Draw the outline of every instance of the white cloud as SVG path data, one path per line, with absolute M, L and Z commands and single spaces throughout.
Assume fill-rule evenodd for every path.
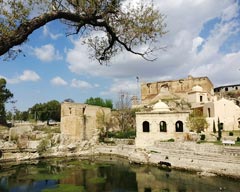
M 93 88 L 93 86 L 89 83 L 85 81 L 74 79 L 72 79 L 71 86 L 71 87 L 75 88 L 79 88 L 86 89 Z
M 239 14 L 239 9 L 237 0 L 236 2 L 230 5 L 225 9 L 223 10 L 222 14 L 222 18 L 224 21 L 228 21 L 234 18 L 236 18 Z
M 154 2 L 158 7 L 160 11 L 166 15 L 167 30 L 169 31 L 160 41 L 160 46 L 168 45 L 166 51 L 160 50 L 154 54 L 159 58 L 154 62 L 148 62 L 137 56 L 126 52 L 117 55 L 112 61 L 109 66 L 101 66 L 95 61 L 88 59 L 88 51 L 87 47 L 83 46 L 81 39 L 76 40 L 73 48 L 66 51 L 69 68 L 73 73 L 122 79 L 131 81 L 134 77 L 139 76 L 142 81 L 162 80 L 182 78 L 190 74 L 198 76 L 201 75 L 208 75 L 215 84 L 227 82 L 236 81 L 237 75 L 234 71 L 230 72 L 231 76 L 227 74 L 225 70 L 235 70 L 228 63 L 229 54 L 238 54 L 239 49 L 232 49 L 230 53 L 224 53 L 223 50 L 226 41 L 233 35 L 239 34 L 239 27 L 240 21 L 235 18 L 239 12 L 239 5 L 233 0 L 226 1 L 212 0 L 170 0 L 166 1 L 162 0 L 155 0 Z M 218 18 L 218 23 L 212 23 L 211 27 L 206 25 L 209 21 Z M 109 91 L 114 92 L 115 83 Z M 202 31 L 206 31 L 201 37 Z M 223 79 L 223 74 L 226 76 Z
M 114 81 L 110 88 L 109 89 L 103 92 L 101 92 L 101 95 L 106 95 L 111 96 L 115 95 L 115 96 L 119 94 L 120 92 L 124 92 L 129 94 L 129 96 L 137 95 L 139 94 L 138 92 L 140 88 L 140 86 L 139 82 L 133 80 L 123 79 L 114 79 Z
M 28 82 L 30 81 L 35 82 L 39 80 L 40 80 L 40 76 L 35 72 L 30 70 L 24 70 L 22 74 L 17 76 L 17 77 L 12 78 L 8 78 L 3 76 L 0 76 L 1 79 L 1 77 L 5 79 L 6 79 L 7 83 L 11 84 L 15 84 L 23 82 Z
M 55 60 L 61 60 L 62 58 L 62 57 L 58 51 L 56 50 L 55 49 L 53 45 L 51 44 L 47 44 L 45 45 L 44 45 L 38 48 L 35 48 L 34 51 L 35 56 L 42 61 L 49 62 Z
M 199 47 L 200 46 L 201 46 L 204 41 L 204 39 L 198 36 L 199 37 L 194 38 L 192 44 L 192 50 L 190 50 L 194 53 L 196 53 Z
M 51 39 L 56 40 L 60 37 L 63 36 L 63 35 L 59 33 L 57 34 L 55 34 L 51 33 L 51 32 L 48 28 L 46 24 L 43 28 L 43 35 L 47 37 L 49 36 Z
M 25 70 L 22 75 L 20 75 L 18 79 L 21 81 L 37 81 L 41 78 L 39 76 L 36 72 L 29 70 Z
M 56 77 L 52 79 L 51 82 L 52 85 L 60 86 L 64 86 L 68 84 L 65 80 L 60 77 Z

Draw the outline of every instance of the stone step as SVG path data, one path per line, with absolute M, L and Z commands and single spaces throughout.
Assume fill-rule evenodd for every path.
M 218 162 L 233 163 L 240 164 L 240 158 L 237 158 L 233 157 L 229 158 L 224 156 L 211 156 L 198 154 L 198 155 L 183 154 L 175 153 L 171 153 L 165 152 L 164 154 L 164 152 L 160 154 L 163 156 L 167 156 L 169 158 L 174 157 L 178 158 L 182 158 L 198 160 L 202 160 Z
M 230 155 L 229 157 L 229 153 L 206 153 L 198 152 L 200 153 L 186 151 L 184 150 L 176 150 L 171 149 L 157 150 L 151 149 L 152 153 L 158 153 L 164 156 L 168 156 L 180 158 L 194 159 L 205 160 L 221 162 L 234 163 L 240 164 L 240 156 L 238 155 Z

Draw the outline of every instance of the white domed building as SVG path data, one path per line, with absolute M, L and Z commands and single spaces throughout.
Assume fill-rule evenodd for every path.
M 205 103 L 213 101 L 213 96 L 207 92 L 202 90 L 204 89 L 200 86 L 198 85 L 194 85 L 196 86 L 193 86 L 191 91 L 189 92 L 188 93 L 187 100 L 191 105 L 193 108 L 199 106 L 199 105 L 203 105 Z
M 183 112 L 179 112 L 171 111 L 168 105 L 160 100 L 153 106 L 153 110 L 148 112 L 137 112 L 136 115 L 136 136 L 135 143 L 137 147 L 144 147 L 151 146 L 155 144 L 160 141 L 165 141 L 171 139 L 178 140 L 182 140 L 184 137 L 184 133 L 189 132 L 188 128 L 186 126 L 186 121 L 189 115 L 188 111 Z

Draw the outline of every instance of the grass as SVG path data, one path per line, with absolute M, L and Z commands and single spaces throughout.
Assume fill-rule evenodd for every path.
M 58 184 L 56 188 L 49 189 L 45 189 L 41 191 L 44 192 L 76 192 L 74 191 L 81 192 L 85 192 L 85 190 L 83 186 L 78 186 L 71 184 Z
M 98 184 L 105 183 L 106 182 L 106 178 L 104 177 L 94 177 L 96 178 L 92 178 L 88 181 L 93 184 Z
M 0 126 L 0 131 L 4 131 L 10 129 L 8 127 L 1 125 Z
M 46 133 L 60 133 L 61 131 L 60 130 L 60 126 L 35 126 L 34 129 L 34 131 L 38 131 L 36 130 L 41 131 L 42 131 Z
M 92 170 L 97 168 L 97 165 L 96 164 L 92 164 L 87 161 L 83 161 L 75 160 L 77 161 L 72 161 L 67 164 L 70 165 L 79 166 L 80 169 L 87 170 Z

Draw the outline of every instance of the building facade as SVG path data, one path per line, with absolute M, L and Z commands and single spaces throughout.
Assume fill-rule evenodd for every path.
M 185 111 L 186 112 L 178 112 L 170 111 L 169 107 L 164 103 L 160 101 L 153 106 L 153 110 L 148 112 L 137 112 L 136 115 L 136 135 L 135 142 L 136 146 L 141 148 L 142 147 L 151 146 L 155 144 L 156 142 L 170 140 L 168 139 L 180 140 L 184 138 L 184 133 L 190 132 L 186 126 L 186 122 L 189 115 L 189 112 Z
M 98 113 L 102 113 L 106 115 L 111 113 L 111 109 L 109 108 L 102 107 L 89 105 L 85 104 L 68 102 L 63 102 L 61 105 L 61 127 L 60 125 L 61 133 L 64 135 L 80 141 L 89 140 L 95 135 L 99 132 L 98 128 L 97 115 Z
M 184 99 L 187 98 L 189 92 L 191 92 L 193 87 L 198 85 L 198 86 L 202 87 L 203 91 L 207 93 L 208 97 L 212 96 L 214 93 L 213 85 L 211 81 L 210 81 L 208 77 L 196 77 L 188 76 L 188 78 L 184 79 L 173 80 L 167 81 L 163 81 L 147 83 L 142 83 L 141 86 L 141 99 L 142 103 L 147 104 L 148 104 L 155 99 L 155 101 L 159 99 L 163 99 L 165 97 L 169 98 L 170 97 L 179 97 Z
M 235 104 L 232 100 L 224 99 L 226 98 L 222 98 L 218 100 L 215 100 L 217 101 L 207 103 L 203 105 L 203 113 L 207 118 L 207 120 L 209 124 L 209 129 L 207 129 L 211 132 L 213 129 L 213 123 L 215 123 L 215 127 L 217 128 L 217 124 L 219 120 L 223 125 L 223 130 L 225 131 L 229 131 L 240 130 L 240 107 Z
M 217 93 L 224 93 L 233 91 L 236 92 L 234 91 L 239 91 L 240 93 L 240 84 L 236 84 L 234 85 L 230 85 L 222 86 L 214 88 L 214 92 Z

